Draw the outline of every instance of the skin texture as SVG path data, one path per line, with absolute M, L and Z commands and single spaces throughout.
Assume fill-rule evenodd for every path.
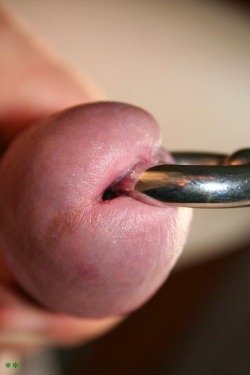
M 133 106 L 117 103 L 101 102 L 77 107 L 64 111 L 29 129 L 16 139 L 4 156 L 0 165 L 0 177 L 3 182 L 0 188 L 0 219 L 1 232 L 0 242 L 6 262 L 11 268 L 17 280 L 31 296 L 48 308 L 59 312 L 93 318 L 129 313 L 147 300 L 160 287 L 179 256 L 186 238 L 187 228 L 181 230 L 187 209 L 172 207 L 161 208 L 149 206 L 124 195 L 104 202 L 101 197 L 109 185 L 138 164 L 145 165 L 157 163 L 160 140 L 159 128 L 153 118 L 146 112 Z
M 74 105 L 104 99 L 103 93 L 85 76 L 75 74 L 75 70 L 58 59 L 45 43 L 41 43 L 34 30 L 28 27 L 14 15 L 0 7 L 0 51 L 1 55 L 0 72 L 0 145 L 2 150 L 9 147 L 22 130 L 31 126 L 34 121 L 43 119 L 55 112 Z M 10 350 L 15 353 L 28 354 L 52 345 L 65 346 L 80 344 L 99 337 L 119 324 L 125 318 L 119 315 L 96 319 L 75 317 L 47 309 L 25 293 L 13 275 L 18 265 L 15 261 L 9 267 L 3 257 L 3 251 L 0 247 L 0 350 Z M 178 227 L 178 235 L 184 236 L 190 219 L 190 210 L 184 213 L 183 220 Z M 2 219 L 8 225 L 8 217 Z M 61 286 L 60 291 L 63 297 L 63 290 Z
M 45 43 L 41 43 L 34 30 L 29 28 L 13 14 L 0 7 L 0 51 L 1 55 L 0 72 L 0 150 L 8 148 L 12 141 L 24 128 L 28 128 L 34 121 L 42 119 L 59 110 L 80 103 L 103 100 L 103 94 L 86 76 L 76 75 L 75 70 L 58 59 Z M 63 346 L 74 345 L 85 342 L 104 334 L 123 320 L 120 316 L 113 316 L 103 319 L 88 319 L 78 318 L 60 313 L 52 312 L 38 304 L 23 292 L 13 275 L 13 270 L 9 268 L 4 260 L 0 250 L 0 350 L 9 350 L 24 354 L 30 353 L 51 345 Z

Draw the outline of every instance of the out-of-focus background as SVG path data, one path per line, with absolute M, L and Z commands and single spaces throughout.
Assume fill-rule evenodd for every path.
M 61 56 L 79 71 L 89 74 L 103 89 L 108 99 L 126 102 L 140 106 L 152 113 L 160 124 L 163 136 L 163 145 L 169 150 L 198 150 L 230 153 L 240 148 L 249 147 L 250 135 L 250 30 L 249 15 L 242 11 L 238 11 L 222 2 L 205 1 L 143 0 L 94 0 L 90 1 L 82 0 L 44 0 L 40 2 L 33 0 L 6 0 L 1 2 L 7 4 L 40 33 Z M 182 258 L 180 264 L 216 255 L 220 251 L 228 251 L 248 237 L 250 218 L 249 208 L 220 210 L 196 210 L 190 237 Z
M 140 106 L 152 113 L 161 126 L 164 146 L 170 150 L 187 150 L 210 151 L 230 153 L 240 148 L 249 147 L 250 137 L 250 17 L 248 3 L 228 1 L 120 0 L 57 0 L 40 2 L 33 0 L 0 0 L 0 4 L 6 4 L 39 32 L 50 44 L 55 51 L 79 71 L 90 75 L 103 89 L 108 99 L 126 102 Z M 196 210 L 190 236 L 183 255 L 179 262 L 179 269 L 153 299 L 112 333 L 94 343 L 78 349 L 58 352 L 64 373 L 113 375 L 159 375 L 163 374 L 178 375 L 250 375 L 249 334 L 249 297 L 247 291 L 249 283 L 249 254 L 246 250 L 250 241 L 249 233 L 250 213 L 249 208 L 218 210 Z M 51 362 L 48 355 L 25 362 L 25 373 L 57 374 L 56 369 L 51 370 Z

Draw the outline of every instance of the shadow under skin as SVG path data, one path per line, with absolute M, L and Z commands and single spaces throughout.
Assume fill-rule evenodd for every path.
M 132 315 L 117 328 L 105 336 L 87 345 L 73 349 L 57 351 L 64 374 L 105 375 L 159 375 L 163 374 L 180 375 L 211 375 L 219 373 L 223 375 L 239 374 L 246 375 L 250 374 L 250 358 L 247 345 L 250 341 L 250 333 L 247 329 L 250 325 L 250 302 L 249 296 L 250 275 L 249 271 L 250 261 L 250 241 L 233 252 L 203 264 L 173 272 L 169 279 L 151 301 Z

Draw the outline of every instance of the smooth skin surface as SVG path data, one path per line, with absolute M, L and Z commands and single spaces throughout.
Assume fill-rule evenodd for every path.
M 7 14 L 0 15 L 1 39 L 0 90 L 6 94 L 1 100 L 0 119 L 3 144 L 10 144 L 0 163 L 1 187 L 1 219 L 2 284 L 0 288 L 0 345 L 5 348 L 20 349 L 24 352 L 51 343 L 66 345 L 87 341 L 104 333 L 120 321 L 121 317 L 145 302 L 163 282 L 178 257 L 184 244 L 191 216 L 191 210 L 176 208 L 154 208 L 125 196 L 108 201 L 102 201 L 102 194 L 109 184 L 139 162 L 156 162 L 159 148 L 159 129 L 152 117 L 141 109 L 117 103 L 102 103 L 77 107 L 62 112 L 36 125 L 29 126 L 35 120 L 42 119 L 54 112 L 73 105 L 103 99 L 96 88 L 87 81 L 80 84 L 68 70 L 41 50 Z M 37 300 L 47 307 L 43 308 L 20 290 L 19 283 Z M 69 316 L 64 313 L 83 315 L 86 319 Z M 29 130 L 18 136 L 23 128 L 31 126 Z M 89 317 L 104 317 L 98 320 Z
M 186 230 L 178 230 L 183 223 L 186 212 L 183 208 L 169 207 L 163 208 L 153 207 L 124 196 L 106 201 L 101 200 L 103 193 L 110 184 L 139 163 L 146 165 L 157 162 L 157 153 L 159 149 L 159 129 L 152 117 L 138 108 L 125 104 L 104 102 L 72 108 L 32 127 L 14 141 L 2 160 L 0 167 L 0 177 L 4 175 L 0 189 L 0 213 L 0 243 L 9 266 L 13 271 L 19 283 L 36 299 L 52 310 L 89 317 L 102 317 L 128 313 L 147 300 L 163 282 L 179 255 L 186 237 Z

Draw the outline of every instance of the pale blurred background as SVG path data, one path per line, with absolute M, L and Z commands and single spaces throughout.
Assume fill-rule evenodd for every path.
M 163 137 L 163 145 L 170 150 L 198 150 L 230 153 L 240 148 L 249 147 L 250 135 L 250 25 L 248 17 L 244 14 L 218 3 L 194 1 L 134 0 L 95 0 L 89 1 L 45 0 L 41 2 L 33 0 L 6 0 L 1 2 L 7 4 L 40 33 L 63 59 L 75 66 L 76 70 L 87 73 L 99 84 L 106 94 L 108 99 L 126 102 L 140 106 L 152 113 L 161 126 Z M 179 264 L 186 264 L 191 261 L 205 259 L 221 252 L 229 250 L 249 236 L 250 208 L 235 209 L 196 210 L 189 240 Z

